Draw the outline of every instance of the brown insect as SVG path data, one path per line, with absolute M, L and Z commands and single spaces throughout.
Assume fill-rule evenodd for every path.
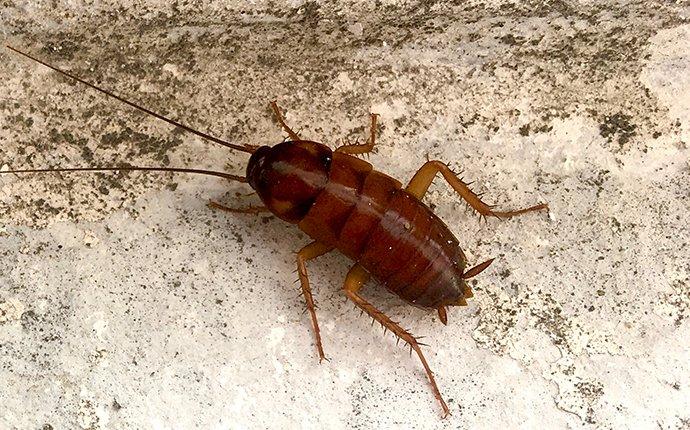
M 428 377 L 434 394 L 442 406 L 445 418 L 450 413 L 416 338 L 362 297 L 358 291 L 372 277 L 411 305 L 436 310 L 442 323 L 447 325 L 447 306 L 465 306 L 473 293 L 465 281 L 486 269 L 493 260 L 488 260 L 467 270 L 467 260 L 457 240 L 445 224 L 421 200 L 438 172 L 467 203 L 483 217 L 507 218 L 524 213 L 548 209 L 546 203 L 515 211 L 494 211 L 441 161 L 426 161 L 404 189 L 399 181 L 376 170 L 369 163 L 354 157 L 372 151 L 376 139 L 377 115 L 371 114 L 370 135 L 366 143 L 342 145 L 334 151 L 320 143 L 301 139 L 286 123 L 276 103 L 271 103 L 274 115 L 291 140 L 271 146 L 236 145 L 195 130 L 135 104 L 31 56 L 8 46 L 12 50 L 75 80 L 178 127 L 224 146 L 251 154 L 245 177 L 218 172 L 195 169 L 138 167 L 103 167 L 13 170 L 0 173 L 71 172 L 78 171 L 130 171 L 139 170 L 206 174 L 247 183 L 255 190 L 265 205 L 260 207 L 230 208 L 211 201 L 209 206 L 234 213 L 254 213 L 269 211 L 279 218 L 295 225 L 315 240 L 297 253 L 297 268 L 303 294 L 311 317 L 316 346 L 320 360 L 325 359 L 317 317 L 305 263 L 336 249 L 355 262 L 346 277 L 343 288 L 346 295 L 357 307 L 409 345 L 419 357 Z

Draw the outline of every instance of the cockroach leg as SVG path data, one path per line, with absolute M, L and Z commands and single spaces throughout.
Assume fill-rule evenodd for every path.
M 447 165 L 440 161 L 428 161 L 417 171 L 408 185 L 406 191 L 421 200 L 429 188 L 437 173 L 441 173 L 446 180 L 457 193 L 474 209 L 482 216 L 493 216 L 499 218 L 507 218 L 530 212 L 542 210 L 548 210 L 548 205 L 543 203 L 528 208 L 511 211 L 493 211 L 491 206 L 483 202 L 478 195 L 471 190 L 468 186 L 449 169 Z
M 368 153 L 372 151 L 374 147 L 375 143 L 376 134 L 377 120 L 378 115 L 372 113 L 371 117 L 370 136 L 364 144 L 349 144 L 338 147 L 334 152 L 338 152 L 353 155 L 359 155 Z
M 214 201 L 210 201 L 207 206 L 211 208 L 217 209 L 232 213 L 251 214 L 255 214 L 267 212 L 270 212 L 270 210 L 263 206 L 249 206 L 245 208 L 234 208 L 225 206 L 218 203 Z
M 276 102 L 274 101 L 269 104 L 274 113 L 278 121 L 282 127 L 288 134 L 293 141 L 297 141 L 301 140 L 299 136 L 287 125 L 281 112 Z
M 316 314 L 315 307 L 306 269 L 306 261 L 310 260 L 325 254 L 333 250 L 333 247 L 322 244 L 318 242 L 313 242 L 302 248 L 297 254 L 297 264 L 298 274 L 308 310 L 311 316 L 316 344 L 320 361 L 326 359 L 323 349 L 319 327 Z
M 413 335 L 393 321 L 386 315 L 361 297 L 357 292 L 369 278 L 369 274 L 360 264 L 355 264 L 349 271 L 344 284 L 344 289 L 347 296 L 355 305 L 365 312 L 406 343 L 416 352 L 425 370 L 431 384 L 434 395 L 441 405 L 444 413 L 443 417 L 450 415 L 450 411 L 447 405 L 443 399 L 432 372 L 423 354 L 419 344 Z

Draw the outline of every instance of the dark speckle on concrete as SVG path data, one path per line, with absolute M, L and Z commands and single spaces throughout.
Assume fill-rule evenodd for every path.
M 605 117 L 604 120 L 599 127 L 601 135 L 611 141 L 613 138 L 617 138 L 619 145 L 623 146 L 635 135 L 636 125 L 632 123 L 632 116 L 619 112 L 609 116 Z

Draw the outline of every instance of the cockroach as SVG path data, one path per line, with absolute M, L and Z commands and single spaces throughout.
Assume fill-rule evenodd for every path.
M 440 173 L 461 198 L 482 217 L 508 218 L 533 211 L 548 210 L 547 204 L 543 203 L 520 210 L 498 211 L 486 203 L 442 161 L 427 161 L 414 175 L 405 188 L 400 181 L 374 169 L 371 164 L 355 156 L 371 152 L 375 146 L 377 127 L 377 114 L 371 114 L 369 136 L 365 143 L 346 144 L 332 150 L 324 144 L 303 139 L 287 125 L 276 102 L 269 103 L 273 114 L 290 139 L 272 146 L 237 145 L 196 130 L 123 98 L 23 52 L 8 46 L 13 51 L 93 89 L 184 130 L 231 149 L 250 154 L 245 176 L 197 169 L 154 167 L 94 167 L 12 170 L 0 172 L 17 174 L 57 172 L 138 171 L 178 172 L 211 175 L 247 184 L 257 193 L 264 205 L 233 209 L 211 201 L 210 207 L 233 213 L 256 213 L 267 212 L 297 227 L 314 240 L 297 252 L 296 265 L 302 291 L 311 320 L 319 361 L 326 359 L 323 347 L 313 298 L 305 262 L 333 251 L 338 251 L 354 261 L 344 281 L 343 291 L 349 300 L 416 352 L 427 375 L 434 395 L 441 405 L 444 417 L 450 414 L 417 338 L 360 295 L 360 288 L 372 277 L 406 302 L 418 307 L 436 310 L 442 323 L 447 325 L 447 308 L 451 306 L 466 306 L 473 293 L 466 281 L 482 272 L 492 263 L 491 259 L 467 269 L 467 259 L 456 238 L 445 224 L 422 200 L 434 178 Z

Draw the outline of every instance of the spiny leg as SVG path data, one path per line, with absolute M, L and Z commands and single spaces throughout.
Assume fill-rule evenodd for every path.
M 218 203 L 214 201 L 210 201 L 207 206 L 211 208 L 222 210 L 228 212 L 234 213 L 251 214 L 256 214 L 266 212 L 270 212 L 270 210 L 263 206 L 249 206 L 245 208 L 234 208 L 225 206 Z
M 293 141 L 297 141 L 301 140 L 297 134 L 287 125 L 281 112 L 275 101 L 272 101 L 270 105 L 278 121 L 282 127 L 288 134 Z
M 316 314 L 315 307 L 306 269 L 306 261 L 310 260 L 327 253 L 334 248 L 317 242 L 313 242 L 302 248 L 297 254 L 297 262 L 298 274 L 301 286 L 308 310 L 311 316 L 316 344 L 320 360 L 326 359 L 323 349 L 319 327 Z
M 349 144 L 338 147 L 334 152 L 338 152 L 352 155 L 356 155 L 368 153 L 372 151 L 374 147 L 375 143 L 376 133 L 377 119 L 378 115 L 372 113 L 371 118 L 370 135 L 366 143 L 362 144 Z
M 544 210 L 548 210 L 548 205 L 544 203 L 527 208 L 511 211 L 493 211 L 491 206 L 485 203 L 459 178 L 448 168 L 448 166 L 440 161 L 427 161 L 415 174 L 405 190 L 419 199 L 424 196 L 437 173 L 441 173 L 446 180 L 457 193 L 474 209 L 482 216 L 494 216 L 500 218 L 507 218 L 534 211 Z
M 357 292 L 369 278 L 369 273 L 365 271 L 363 267 L 356 263 L 349 271 L 344 284 L 344 289 L 349 299 L 357 306 L 405 342 L 415 351 L 420 359 L 428 377 L 435 397 L 440 402 L 444 412 L 444 418 L 448 415 L 450 415 L 450 411 L 441 394 L 436 383 L 434 376 L 422 352 L 419 344 L 414 336 L 394 322 L 386 315 L 362 298 Z

